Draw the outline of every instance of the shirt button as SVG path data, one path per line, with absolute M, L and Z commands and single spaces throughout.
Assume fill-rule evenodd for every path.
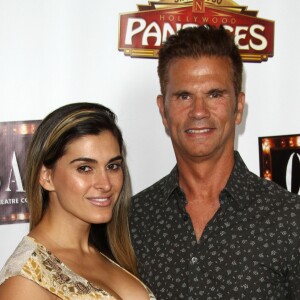
M 196 264 L 198 262 L 198 258 L 194 257 L 192 257 L 191 262 L 191 264 Z

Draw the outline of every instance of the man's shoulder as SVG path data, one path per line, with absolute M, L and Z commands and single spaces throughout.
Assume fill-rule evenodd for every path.
M 255 174 L 251 173 L 249 177 L 249 187 L 254 190 L 257 195 L 263 196 L 267 200 L 271 200 L 274 204 L 276 201 L 279 206 L 281 202 L 285 206 L 289 206 L 295 208 L 300 211 L 300 196 L 296 194 L 292 193 L 275 182 L 270 180 L 265 179 L 260 177 Z
M 151 196 L 158 195 L 162 193 L 165 187 L 170 176 L 170 174 L 167 175 L 157 181 L 153 184 L 136 194 L 132 197 L 132 201 L 139 201 L 139 199 Z

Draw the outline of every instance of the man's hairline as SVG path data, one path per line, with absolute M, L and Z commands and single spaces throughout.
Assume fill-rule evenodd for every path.
M 232 83 L 234 88 L 234 92 L 236 100 L 237 101 L 239 95 L 242 91 L 241 87 L 237 93 L 235 89 L 234 78 L 234 71 L 233 62 L 229 55 L 219 55 L 213 54 L 209 55 L 207 54 L 203 54 L 205 55 L 192 56 L 194 55 L 177 56 L 173 58 L 170 59 L 166 66 L 164 74 L 169 74 L 169 71 L 171 62 L 178 60 L 185 59 L 192 59 L 196 60 L 204 57 L 213 58 L 213 57 L 220 58 L 228 58 L 228 60 L 230 63 L 232 75 Z M 164 104 L 165 103 L 166 97 L 166 93 L 168 82 L 166 79 L 165 90 L 163 93 L 162 86 L 160 86 L 161 94 L 158 96 L 162 96 L 163 100 Z M 241 85 L 243 80 L 243 75 L 241 79 Z M 165 76 L 168 77 L 167 75 Z

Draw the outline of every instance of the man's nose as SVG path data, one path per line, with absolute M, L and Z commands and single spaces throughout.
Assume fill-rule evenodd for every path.
M 202 97 L 198 96 L 193 99 L 189 113 L 189 117 L 192 118 L 199 119 L 206 118 L 210 116 L 210 112 L 208 108 L 208 105 L 204 97 Z

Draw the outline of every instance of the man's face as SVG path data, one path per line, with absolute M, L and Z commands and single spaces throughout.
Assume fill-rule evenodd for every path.
M 197 161 L 211 157 L 218 157 L 225 153 L 229 153 L 233 151 L 234 143 L 235 125 L 241 122 L 244 103 L 244 94 L 240 93 L 236 99 L 233 82 L 231 63 L 228 58 L 221 57 L 203 57 L 199 58 L 182 58 L 171 61 L 168 72 L 168 81 L 165 98 L 158 96 L 157 101 L 164 125 L 171 137 L 175 153 L 177 160 L 181 159 L 186 160 L 195 160 Z

